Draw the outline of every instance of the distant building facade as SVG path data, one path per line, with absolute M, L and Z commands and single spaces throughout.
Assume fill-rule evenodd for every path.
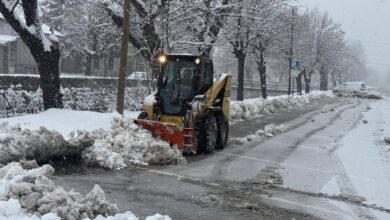
M 19 36 L 7 22 L 0 13 L 0 74 L 38 74 L 39 72 L 34 59 L 28 48 Z M 119 72 L 119 56 L 108 56 L 104 57 L 92 57 L 90 60 L 90 74 L 94 76 L 117 76 Z M 70 56 L 65 58 L 61 56 L 60 63 L 60 73 L 79 74 L 85 74 L 87 69 L 87 63 L 84 58 L 70 55 Z M 146 71 L 146 62 L 140 54 L 134 53 L 138 50 L 129 45 L 128 75 L 134 72 L 142 72 Z M 43 23 L 42 28 L 43 32 L 47 35 L 51 34 L 50 27 Z M 53 33 L 59 38 L 60 42 L 65 36 L 56 31 Z
M 71 55 L 61 60 L 61 72 L 69 74 L 88 74 L 88 64 L 90 71 L 90 75 L 95 76 L 107 76 L 109 77 L 118 76 L 119 71 L 120 59 L 119 55 L 103 56 L 98 56 L 100 57 L 92 56 L 89 60 L 83 57 L 79 57 Z M 129 44 L 128 63 L 127 76 L 134 72 L 147 72 L 147 65 L 143 57 L 138 53 L 136 53 L 137 49 L 130 45 Z
M 17 73 L 20 74 L 38 74 L 38 69 L 34 59 L 29 49 L 18 35 L 2 16 L 0 16 L 0 73 L 13 74 Z M 43 32 L 47 35 L 51 34 L 50 28 L 47 25 L 43 24 L 42 27 Z M 60 38 L 63 37 L 58 31 L 53 34 Z

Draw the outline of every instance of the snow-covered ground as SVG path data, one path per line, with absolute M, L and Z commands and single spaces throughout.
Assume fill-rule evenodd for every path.
M 386 144 L 385 137 L 390 135 L 390 99 L 380 100 L 354 99 L 343 99 L 344 104 L 333 104 L 307 118 L 307 122 L 301 123 L 306 118 L 300 118 L 285 124 L 294 128 L 283 133 L 258 146 L 257 155 L 252 152 L 247 154 L 252 157 L 259 158 L 266 154 L 258 164 L 262 166 L 269 161 L 277 161 L 280 168 L 278 172 L 283 178 L 283 189 L 294 190 L 294 196 L 282 194 L 277 195 L 284 199 L 288 198 L 306 210 L 327 210 L 322 213 L 330 212 L 340 217 L 331 219 L 389 219 L 390 201 L 390 144 Z M 300 196 L 305 196 L 305 200 L 301 200 Z M 347 201 L 340 205 L 341 201 Z M 255 163 L 251 162 L 253 167 Z
M 14 162 L 0 168 L 0 219 L 9 220 L 58 220 L 62 219 L 69 220 L 77 219 L 114 220 L 135 220 L 139 219 L 129 211 L 122 213 L 118 213 L 118 209 L 116 205 L 111 203 L 106 200 L 104 191 L 97 185 L 85 196 L 72 190 L 68 192 L 61 187 L 57 186 L 50 178 L 55 171 L 54 168 L 49 165 L 38 167 L 34 161 L 30 161 L 23 164 Z M 146 220 L 171 220 L 170 217 L 157 214 L 146 218 Z
M 111 122 L 115 117 L 121 116 L 117 113 L 101 113 L 85 111 L 64 110 L 56 109 L 50 109 L 41 113 L 21 116 L 9 118 L 0 119 L 0 123 L 4 122 L 8 122 L 8 125 L 12 126 L 19 125 L 22 129 L 26 129 L 35 130 L 44 127 L 50 130 L 55 130 L 61 134 L 67 139 L 70 133 L 79 130 L 92 131 L 98 129 L 110 130 Z M 134 119 L 135 113 L 131 112 L 133 117 Z
M 166 142 L 153 138 L 150 132 L 136 125 L 132 120 L 139 114 L 136 112 L 126 112 L 125 118 L 120 117 L 117 113 L 100 113 L 52 109 L 41 113 L 33 115 L 28 115 L 4 119 L 0 119 L 0 164 L 27 158 L 46 161 L 49 157 L 60 156 L 82 155 L 83 159 L 88 165 L 95 166 L 99 166 L 111 169 L 121 169 L 131 164 L 167 164 L 184 162 L 185 160 L 177 149 L 172 147 Z
M 8 125 L 13 126 L 20 125 L 21 129 L 26 129 L 35 130 L 44 127 L 50 130 L 54 130 L 58 132 L 63 135 L 65 139 L 69 139 L 70 133 L 78 130 L 82 130 L 90 132 L 97 129 L 110 130 L 112 120 L 116 117 L 121 117 L 117 112 L 109 113 L 102 113 L 87 111 L 80 111 L 61 109 L 50 109 L 40 113 L 8 118 L 4 118 L 0 119 L 0 123 L 8 123 Z M 130 111 L 126 111 L 123 115 L 127 118 L 134 119 L 138 117 L 139 112 Z
M 390 145 L 385 142 L 385 137 L 390 135 L 390 100 L 386 99 L 375 102 L 371 102 L 367 111 L 363 115 L 363 119 L 368 123 L 361 123 L 355 128 L 349 131 L 340 143 L 340 147 L 337 152 L 348 177 L 349 177 L 358 195 L 363 196 L 368 204 L 375 204 L 390 209 Z
M 138 116 L 139 112 L 127 112 L 122 119 L 118 113 L 98 113 L 94 112 L 51 109 L 41 113 L 9 118 L 0 119 L 0 163 L 5 163 L 25 158 L 30 159 L 45 160 L 54 156 L 68 156 L 81 154 L 87 165 L 98 166 L 111 169 L 121 169 L 131 164 L 164 164 L 181 163 L 185 160 L 176 148 L 172 148 L 166 142 L 153 138 L 150 132 L 134 124 L 133 119 Z M 293 97 L 283 96 L 275 97 L 265 100 L 259 98 L 247 100 L 243 102 L 231 102 L 232 121 L 247 120 L 277 111 L 281 109 L 297 107 L 314 100 L 318 100 L 332 96 L 330 92 L 315 92 L 311 94 Z M 259 131 L 257 136 L 267 135 L 267 131 Z

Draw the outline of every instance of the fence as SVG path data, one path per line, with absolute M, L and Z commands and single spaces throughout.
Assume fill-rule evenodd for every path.
M 117 78 L 77 77 L 66 77 L 61 80 L 64 108 L 67 109 L 87 111 L 109 112 L 115 110 L 116 98 L 116 90 Z M 33 75 L 0 75 L 0 117 L 8 117 L 30 113 L 36 113 L 43 110 L 42 96 L 42 92 L 39 87 L 39 78 Z M 142 81 L 128 80 L 126 89 L 125 106 L 126 110 L 140 110 L 142 101 L 149 92 L 146 81 Z

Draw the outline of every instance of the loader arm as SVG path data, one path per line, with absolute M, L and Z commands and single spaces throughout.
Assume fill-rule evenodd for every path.
M 218 98 L 219 98 L 223 99 L 219 101 L 223 102 L 222 103 L 221 107 L 225 117 L 229 118 L 230 108 L 231 83 L 231 78 L 233 77 L 229 74 L 222 74 L 220 77 L 204 95 L 205 97 L 204 102 L 204 106 L 207 108 L 212 108 L 215 102 Z M 223 97 L 218 97 L 221 95 L 219 94 L 223 93 Z

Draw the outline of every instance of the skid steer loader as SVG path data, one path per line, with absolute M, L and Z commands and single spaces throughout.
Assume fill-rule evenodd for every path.
M 157 91 L 145 98 L 144 105 L 144 110 L 135 121 L 138 124 L 149 130 L 154 136 L 159 137 L 172 145 L 176 145 L 182 152 L 194 154 L 199 153 L 210 153 L 215 149 L 221 149 L 225 147 L 228 138 L 229 124 L 230 97 L 231 93 L 231 74 L 222 74 L 219 78 L 214 81 L 213 66 L 212 60 L 201 56 L 185 55 L 169 55 L 163 54 L 158 57 L 161 69 L 157 82 Z

